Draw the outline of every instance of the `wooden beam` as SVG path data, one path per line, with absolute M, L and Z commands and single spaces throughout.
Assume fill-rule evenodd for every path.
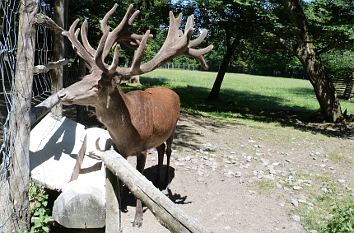
M 64 58 L 54 62 L 49 62 L 48 64 L 42 65 L 38 65 L 34 67 L 33 73 L 36 74 L 45 73 L 51 70 L 56 69 L 63 69 L 63 66 L 69 63 L 69 59 Z
M 31 109 L 30 114 L 30 125 L 34 125 L 40 119 L 52 109 L 52 107 L 59 103 L 59 98 L 57 94 L 54 94 L 50 96 L 45 100 Z
M 131 192 L 145 204 L 151 211 L 163 226 L 164 226 L 172 232 L 177 233 L 205 233 L 209 232 L 202 226 L 195 219 L 181 211 L 168 197 L 163 194 L 149 181 L 126 161 L 123 157 L 111 149 L 103 154 L 102 159 L 106 167 L 110 170 L 129 188 Z M 109 206 L 109 203 L 105 204 Z

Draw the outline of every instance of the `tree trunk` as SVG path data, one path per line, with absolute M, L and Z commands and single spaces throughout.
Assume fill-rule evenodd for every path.
M 320 106 L 321 112 L 326 121 L 335 122 L 343 118 L 339 101 L 336 95 L 335 87 L 319 57 L 316 53 L 315 50 L 314 40 L 309 28 L 308 22 L 303 10 L 300 0 L 283 0 L 281 2 L 287 10 L 290 18 L 299 30 L 297 44 L 299 45 L 293 51 L 302 63 L 308 75 L 315 92 L 318 101 Z
M 332 122 L 336 122 L 342 118 L 342 113 L 339 101 L 337 97 L 336 92 L 334 85 L 327 72 L 324 66 L 321 62 L 319 58 L 314 51 L 311 43 L 306 43 L 305 47 L 299 50 L 298 57 L 302 63 L 308 75 L 315 92 L 315 94 L 320 106 L 321 112 L 326 121 Z
M 211 92 L 209 93 L 208 100 L 215 100 L 218 98 L 223 80 L 226 72 L 228 68 L 230 63 L 238 44 L 239 44 L 240 40 L 237 36 L 233 41 L 232 44 L 228 43 L 227 49 L 222 62 L 219 68 L 218 73 L 212 88 Z

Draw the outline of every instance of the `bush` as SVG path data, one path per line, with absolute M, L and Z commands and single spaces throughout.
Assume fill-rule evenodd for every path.
M 39 186 L 32 182 L 29 186 L 29 192 L 28 190 L 31 206 L 31 213 L 32 219 L 30 233 L 42 233 L 49 232 L 50 228 L 49 227 L 49 222 L 50 218 L 49 215 L 49 211 L 47 207 L 48 203 L 48 195 L 44 189 L 44 188 Z
M 326 227 L 324 227 L 323 232 L 324 233 L 353 233 L 354 231 L 354 201 L 350 201 L 345 205 L 339 208 L 336 204 L 333 209 L 333 213 L 332 217 Z

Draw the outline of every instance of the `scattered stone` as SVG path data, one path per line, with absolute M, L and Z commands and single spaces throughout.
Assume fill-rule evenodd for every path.
M 279 183 L 277 181 L 276 186 L 278 189 L 282 189 L 284 187 Z
M 291 204 L 296 207 L 300 206 L 299 205 L 299 201 L 295 198 L 291 199 Z
M 293 190 L 300 190 L 304 189 L 300 186 L 295 185 L 294 187 L 293 185 Z
M 231 227 L 229 226 L 225 226 L 224 229 L 228 231 L 229 230 L 231 230 Z
M 321 168 L 325 168 L 326 166 L 326 164 L 321 164 L 319 165 Z
M 261 161 L 265 167 L 266 166 L 269 165 L 269 160 L 265 159 L 262 158 Z
M 310 230 L 309 233 L 318 233 L 318 231 L 316 230 Z
M 247 156 L 246 159 L 247 162 L 251 162 L 252 161 L 252 157 L 251 156 Z
M 236 172 L 235 173 L 235 177 L 241 177 L 242 175 L 243 174 L 239 171 L 238 171 Z
M 307 204 L 307 201 L 303 199 L 298 199 L 298 203 Z
M 274 180 L 275 179 L 273 174 L 267 174 L 269 175 L 264 175 L 263 178 L 267 180 Z
M 231 171 L 228 171 L 224 173 L 224 176 L 231 178 L 231 177 L 235 177 L 235 173 Z
M 197 182 L 203 183 L 204 181 L 204 179 L 200 177 L 198 179 L 197 177 Z
M 346 181 L 343 179 L 338 179 L 338 182 L 342 184 L 344 184 Z
M 328 193 L 329 191 L 326 187 L 322 187 L 321 190 L 322 191 L 325 193 Z
M 294 177 L 291 175 L 289 175 L 287 180 L 289 181 L 287 182 L 291 182 L 294 181 Z
M 292 215 L 291 217 L 293 221 L 298 222 L 302 221 L 301 220 L 300 216 L 296 215 Z
M 216 149 L 216 147 L 210 143 L 205 143 L 207 144 L 203 144 L 201 149 L 204 151 L 214 152 Z
M 249 139 L 248 142 L 250 143 L 254 143 L 257 142 L 251 139 Z
M 264 155 L 264 153 L 258 152 L 255 153 L 256 156 L 260 156 Z
M 252 190 L 250 190 L 248 191 L 250 195 L 252 195 L 256 194 L 256 191 Z

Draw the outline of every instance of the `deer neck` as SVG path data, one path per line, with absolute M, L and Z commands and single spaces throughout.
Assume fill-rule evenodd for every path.
M 110 133 L 115 144 L 120 144 L 117 140 L 121 141 L 125 138 L 129 139 L 129 136 L 135 135 L 135 130 L 133 126 L 131 121 L 131 117 L 128 109 L 130 105 L 130 102 L 125 93 L 121 89 L 120 87 L 115 87 L 113 92 L 109 93 L 106 97 L 101 99 L 95 107 L 98 120 L 104 124 L 107 128 Z

